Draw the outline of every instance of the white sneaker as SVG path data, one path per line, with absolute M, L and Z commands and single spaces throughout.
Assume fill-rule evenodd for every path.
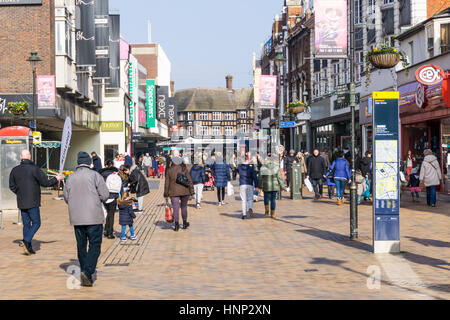
M 200 204 L 197 204 L 196 207 L 197 209 L 201 209 L 201 208 Z
M 223 205 L 225 205 L 225 202 L 223 201 L 220 203 Z
M 222 206 L 222 202 L 219 202 L 218 205 L 220 208 Z
M 289 187 L 286 189 L 287 193 L 289 193 L 290 192 L 290 188 Z

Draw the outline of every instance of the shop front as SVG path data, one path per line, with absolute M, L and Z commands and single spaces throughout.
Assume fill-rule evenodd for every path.
M 367 150 L 373 152 L 373 129 L 372 122 L 373 106 L 371 97 L 366 97 L 361 99 L 359 112 L 359 120 L 361 127 L 361 138 L 362 142 L 361 149 L 361 153 L 363 156 Z

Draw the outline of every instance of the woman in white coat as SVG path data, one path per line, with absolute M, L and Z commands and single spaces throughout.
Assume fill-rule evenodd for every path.
M 427 205 L 434 207 L 436 206 L 436 189 L 440 184 L 442 179 L 442 175 L 439 162 L 436 157 L 430 149 L 426 149 L 424 152 L 424 160 L 421 167 L 420 174 L 420 181 L 424 183 L 426 187 L 427 195 Z

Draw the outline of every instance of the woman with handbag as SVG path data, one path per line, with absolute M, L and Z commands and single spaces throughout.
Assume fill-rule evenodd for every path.
M 420 182 L 424 183 L 426 187 L 427 199 L 427 205 L 434 207 L 436 206 L 436 189 L 440 184 L 442 179 L 442 175 L 439 162 L 436 157 L 430 149 L 426 149 L 424 152 L 424 159 L 421 167 L 420 174 Z
M 179 151 L 175 150 L 172 159 L 172 164 L 166 171 L 164 195 L 166 199 L 170 198 L 173 208 L 173 212 L 175 224 L 174 231 L 179 231 L 180 226 L 179 221 L 179 214 L 181 209 L 181 211 L 183 222 L 183 229 L 187 229 L 190 225 L 188 221 L 188 212 L 187 207 L 190 196 L 195 194 L 193 185 L 189 170 L 187 168 L 186 164 L 184 164 L 182 159 L 179 155 Z

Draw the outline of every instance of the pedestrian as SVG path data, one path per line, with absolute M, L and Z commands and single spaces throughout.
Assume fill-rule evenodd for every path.
M 427 197 L 427 205 L 432 207 L 436 207 L 436 188 L 441 184 L 442 176 L 439 163 L 436 157 L 430 149 L 426 149 L 424 152 L 424 158 L 420 172 L 420 181 L 424 183 L 426 187 Z
M 149 184 L 146 178 L 136 165 L 133 165 L 130 170 L 129 179 L 130 188 L 130 192 L 136 195 L 138 202 L 138 207 L 136 211 L 139 215 L 143 212 L 143 208 L 144 196 L 150 193 Z
M 204 185 L 207 179 L 204 165 L 202 163 L 202 158 L 197 156 L 196 160 L 195 158 L 195 163 L 192 167 L 190 171 L 191 178 L 194 186 L 196 208 L 199 209 L 201 208 L 201 202 Z
M 320 193 L 320 186 L 323 185 L 323 178 L 326 178 L 327 169 L 326 167 L 325 160 L 320 155 L 318 149 L 315 149 L 312 156 L 310 156 L 307 162 L 307 179 L 310 179 L 314 189 L 315 195 L 315 200 L 319 200 L 322 196 Z
M 41 191 L 40 187 L 50 187 L 56 185 L 60 181 L 64 179 L 64 174 L 50 179 L 31 161 L 31 153 L 27 150 L 22 150 L 20 157 L 20 164 L 12 169 L 9 178 L 9 188 L 17 197 L 17 206 L 21 213 L 23 228 L 23 239 L 21 245 L 26 255 L 36 254 L 32 247 L 32 239 L 39 229 L 41 225 L 40 209 L 41 203 Z
M 110 174 L 119 172 L 118 168 L 117 168 L 114 166 L 114 162 L 111 160 L 107 160 L 105 163 L 105 167 L 101 169 L 100 168 L 99 174 L 104 178 L 105 182 L 107 178 Z
M 128 165 L 130 169 L 132 167 L 134 163 L 133 164 L 133 160 L 132 157 L 128 154 L 126 154 L 124 158 L 124 165 Z
M 114 218 L 117 206 L 117 200 L 120 196 L 121 192 L 123 195 L 123 187 L 121 178 L 119 174 L 119 170 L 113 166 L 113 162 L 111 160 L 107 160 L 105 168 L 101 169 L 99 173 L 101 174 L 104 179 L 109 191 L 109 198 L 104 204 L 107 214 L 104 230 L 104 236 L 109 239 L 115 239 L 114 232 Z
M 98 172 L 102 169 L 102 165 L 100 157 L 97 155 L 95 151 L 94 150 L 91 154 L 92 159 L 93 163 L 93 171 L 94 169 L 97 173 Z
M 290 150 L 289 155 L 285 157 L 284 170 L 285 168 L 286 174 L 286 183 L 288 192 L 290 191 L 291 185 L 291 180 L 292 166 L 295 162 L 296 164 L 295 150 L 291 149 L 293 150 Z
M 69 211 L 70 223 L 74 228 L 77 244 L 78 258 L 81 270 L 81 285 L 89 287 L 93 285 L 93 281 L 92 276 L 96 270 L 97 262 L 101 252 L 101 248 L 103 228 L 103 223 L 105 219 L 103 208 L 103 203 L 109 199 L 110 193 L 102 176 L 98 173 L 90 169 L 92 165 L 92 158 L 85 152 L 79 152 L 77 158 L 78 167 L 74 173 L 70 175 L 64 189 L 64 199 L 68 205 Z
M 330 159 L 328 155 L 328 152 L 326 148 L 324 148 L 321 154 L 320 154 L 323 158 L 325 162 L 326 167 L 327 171 L 330 166 Z
M 155 156 L 152 161 L 152 176 L 153 178 L 158 177 L 159 179 L 159 166 L 158 157 Z
M 152 159 L 149 154 L 150 153 L 146 153 L 142 160 L 142 165 L 145 172 L 147 179 L 150 175 L 150 169 L 152 166 Z
M 373 170 L 373 163 L 372 152 L 368 150 L 368 151 L 365 152 L 365 157 L 362 158 L 357 169 L 360 169 L 361 173 L 362 174 L 364 178 L 368 179 L 370 189 L 370 193 L 372 194 L 372 190 Z M 368 200 L 366 197 L 364 200 Z
M 411 176 L 412 169 L 416 167 L 417 162 L 415 157 L 412 155 L 412 151 L 410 150 L 408 150 L 408 152 L 406 160 L 404 162 L 406 165 L 406 177 L 409 181 L 410 174 Z
M 122 186 L 124 190 L 128 191 L 129 187 L 129 176 L 130 170 L 124 165 L 122 165 L 119 170 L 119 174 L 122 180 Z
M 365 188 L 365 179 L 360 169 L 357 169 L 355 172 L 355 181 L 357 185 L 357 202 L 359 206 L 361 203 L 362 196 L 364 192 Z
M 284 182 L 286 178 L 285 163 L 286 154 L 285 152 L 281 152 L 279 156 L 280 169 L 282 173 L 283 180 Z
M 326 178 L 328 189 L 328 195 L 329 199 L 333 199 L 335 188 L 336 184 L 334 183 L 334 179 L 335 178 L 331 179 L 330 174 L 331 174 L 331 170 L 329 170 L 326 176 Z
M 250 159 L 247 154 L 243 164 L 239 164 L 238 168 L 240 188 L 240 194 L 242 205 L 242 219 L 247 219 L 247 203 L 248 205 L 248 210 L 250 217 L 253 217 L 253 207 L 254 197 L 253 199 L 255 188 L 257 192 L 258 182 L 256 170 L 250 164 Z
M 137 238 L 134 232 L 134 227 L 133 222 L 136 216 L 133 210 L 133 200 L 130 196 L 129 192 L 125 192 L 122 197 L 117 200 L 119 211 L 119 223 L 121 226 L 121 242 L 127 242 L 126 232 L 126 228 L 128 225 L 130 232 L 130 240 L 135 241 Z
M 230 165 L 232 172 L 232 177 L 233 181 L 236 181 L 237 177 L 238 169 L 237 159 L 236 154 L 233 154 L 230 164 Z
M 231 179 L 230 171 L 230 167 L 224 160 L 221 152 L 217 152 L 215 156 L 215 161 L 212 167 L 213 174 L 214 178 L 214 184 L 217 189 L 218 205 L 219 206 L 225 205 L 224 198 L 225 200 L 225 188 Z
M 419 192 L 421 192 L 420 184 L 420 180 L 419 171 L 418 167 L 414 167 L 411 171 L 408 184 L 407 186 L 410 187 L 410 190 L 413 202 L 419 202 Z
M 114 161 L 114 166 L 118 169 L 120 169 L 121 166 L 125 164 L 124 160 L 120 154 L 116 154 L 116 157 Z
M 351 173 L 348 162 L 345 158 L 345 155 L 341 150 L 338 154 L 338 158 L 331 164 L 330 170 L 334 170 L 334 181 L 336 185 L 337 197 L 337 205 L 341 205 L 345 203 L 344 194 L 345 187 L 347 183 L 351 181 Z
M 174 220 L 175 222 L 174 231 L 179 231 L 180 226 L 179 221 L 179 214 L 181 209 L 181 211 L 183 222 L 183 229 L 187 229 L 190 225 L 188 221 L 188 203 L 190 196 L 195 194 L 191 177 L 189 172 L 179 155 L 179 151 L 175 150 L 171 161 L 172 165 L 167 169 L 165 178 L 164 197 L 168 203 L 169 196 L 173 207 Z
M 281 191 L 287 189 L 285 185 L 282 178 L 282 174 L 278 163 L 278 159 L 272 157 L 270 153 L 268 156 L 261 169 L 258 179 L 258 186 L 264 193 L 265 216 L 269 218 L 269 213 L 274 220 L 276 217 L 276 201 L 277 193 Z

